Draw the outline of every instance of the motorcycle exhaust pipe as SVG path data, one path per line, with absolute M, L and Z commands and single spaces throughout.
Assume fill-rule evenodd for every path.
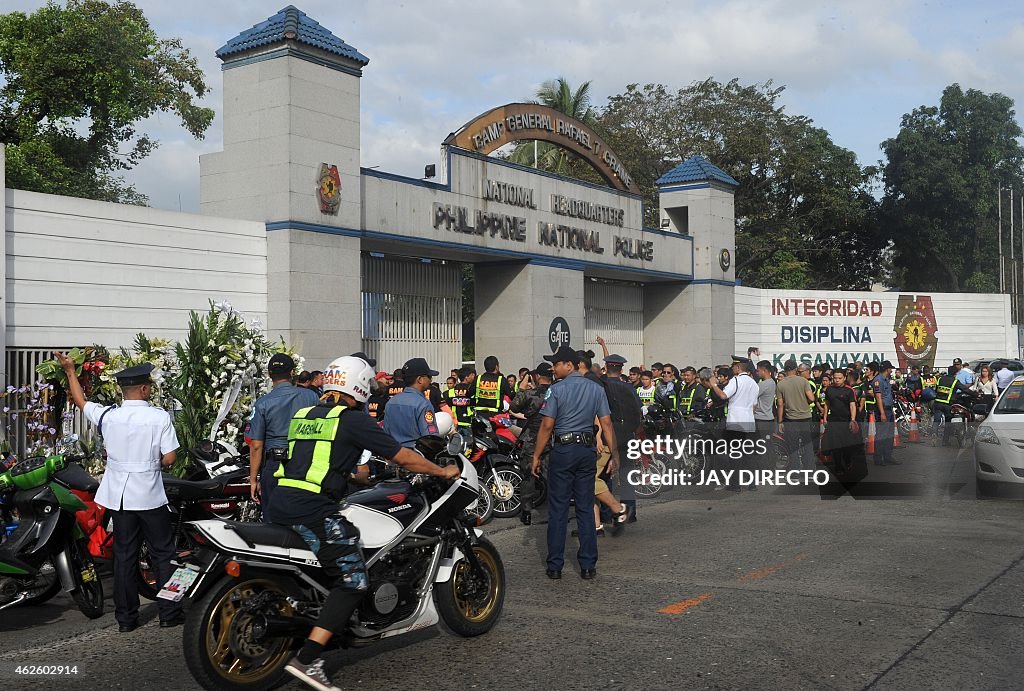
M 0 605 L 0 611 L 16 605 L 25 600 L 28 596 L 26 592 L 22 592 L 17 594 L 11 601 L 4 604 Z
M 262 638 L 291 638 L 307 636 L 316 624 L 315 620 L 299 615 L 290 617 L 270 616 L 264 615 L 264 632 Z

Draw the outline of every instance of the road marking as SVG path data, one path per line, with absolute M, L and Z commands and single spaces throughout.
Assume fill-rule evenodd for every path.
M 739 577 L 737 581 L 743 583 L 763 579 L 799 562 L 805 558 L 806 554 L 798 554 L 795 558 L 790 561 L 768 566 L 752 571 Z
M 706 601 L 713 598 L 712 592 L 705 592 L 699 596 L 678 602 L 657 611 L 660 613 L 677 615 L 685 613 L 689 609 Z

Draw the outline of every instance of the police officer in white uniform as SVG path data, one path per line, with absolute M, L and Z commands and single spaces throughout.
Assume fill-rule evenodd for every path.
M 131 632 L 139 626 L 139 599 L 136 580 L 139 550 L 143 539 L 147 542 L 159 583 L 166 583 L 172 574 L 171 560 L 174 555 L 173 522 L 164 488 L 161 468 L 174 464 L 179 443 L 168 413 L 147 403 L 152 391 L 151 373 L 154 365 L 143 364 L 119 372 L 114 376 L 122 390 L 122 405 L 105 407 L 93 402 L 87 402 L 77 377 L 75 362 L 61 353 L 55 353 L 67 375 L 71 399 L 100 431 L 107 453 L 107 464 L 95 501 L 112 511 L 114 527 L 114 592 L 115 614 L 121 633 Z M 184 623 L 180 604 L 161 598 L 158 602 L 161 627 L 167 628 Z

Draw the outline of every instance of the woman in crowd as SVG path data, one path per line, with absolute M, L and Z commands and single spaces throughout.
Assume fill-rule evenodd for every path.
M 980 375 L 972 386 L 971 389 L 979 395 L 979 402 L 984 403 L 990 406 L 993 405 L 998 394 L 998 388 L 990 366 L 986 365 L 981 368 Z

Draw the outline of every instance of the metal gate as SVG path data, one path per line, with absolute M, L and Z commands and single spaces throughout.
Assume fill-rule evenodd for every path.
M 462 272 L 460 264 L 435 261 L 380 256 L 363 253 L 361 265 L 362 339 L 364 352 L 377 359 L 378 370 L 394 371 L 413 357 L 424 357 L 431 367 L 439 372 L 441 382 L 448 376 L 449 370 L 462 366 Z
M 611 353 L 619 354 L 627 359 L 626 371 L 630 366 L 639 366 L 643 359 L 643 288 L 639 284 L 588 278 L 585 283 L 585 334 L 586 348 L 594 351 L 600 359 L 601 349 L 596 340 L 600 335 Z

